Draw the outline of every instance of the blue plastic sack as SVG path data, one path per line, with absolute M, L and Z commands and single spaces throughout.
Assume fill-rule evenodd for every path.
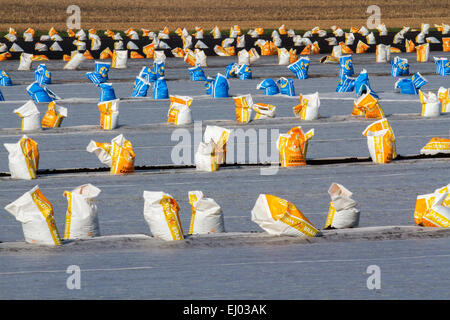
M 274 80 L 270 78 L 267 78 L 261 82 L 257 85 L 256 89 L 260 90 L 264 89 L 264 94 L 267 95 L 274 95 L 280 93 L 278 86 Z
M 287 68 L 294 73 L 297 79 L 307 79 L 308 77 L 308 73 L 310 62 L 309 58 L 305 57 L 301 58 L 295 62 L 289 65 Z
M 153 99 L 169 99 L 169 96 L 167 84 L 165 78 L 166 77 L 160 77 L 154 82 L 153 87 Z
M 295 96 L 295 90 L 294 83 L 293 79 L 289 79 L 282 77 L 279 79 L 278 79 L 276 83 L 279 85 L 280 89 L 280 93 L 286 95 L 291 96 Z
M 115 100 L 116 98 L 115 92 L 113 87 L 111 83 L 102 83 L 97 86 L 101 88 L 100 101 L 101 102 Z
M 229 84 L 227 78 L 223 75 L 219 73 L 220 74 L 217 74 L 212 84 L 212 96 L 215 98 L 229 97 L 228 92 L 229 88 Z
M 206 81 L 206 76 L 203 70 L 200 66 L 194 66 L 196 67 L 188 68 L 188 69 L 190 76 L 190 80 L 195 81 Z
M 9 75 L 6 71 L 2 70 L 0 70 L 0 85 L 3 86 L 12 86 L 12 81 Z

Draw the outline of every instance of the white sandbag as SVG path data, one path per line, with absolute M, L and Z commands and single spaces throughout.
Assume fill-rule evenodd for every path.
M 29 180 L 37 178 L 37 173 L 39 161 L 39 157 L 38 144 L 32 139 L 25 135 L 16 143 L 5 143 L 4 146 L 8 152 L 8 157 L 9 169 L 12 179 L 22 179 Z
M 284 199 L 272 195 L 264 194 L 260 194 L 251 212 L 251 220 L 259 225 L 263 230 L 272 235 L 280 235 L 306 237 L 307 236 L 313 237 L 319 235 L 319 230 L 315 228 L 301 212 L 290 202 Z
M 10 47 L 9 51 L 12 52 L 22 52 L 24 51 L 20 46 L 15 43 L 12 43 L 14 44 Z
M 166 56 L 164 52 L 165 51 L 155 50 L 154 53 L 154 63 L 161 63 L 165 61 L 166 60 Z
M 132 41 L 128 41 L 127 46 L 126 45 L 127 49 L 132 50 L 139 50 L 139 47 Z
M 169 98 L 171 102 L 169 107 L 168 116 L 168 122 L 177 125 L 181 125 L 188 124 L 192 123 L 192 118 L 190 106 L 193 100 L 191 97 L 186 96 L 170 95 Z
M 289 65 L 291 64 L 290 60 L 290 56 L 289 51 L 285 48 L 280 48 L 278 51 L 278 64 L 281 65 Z
M 436 117 L 440 115 L 441 105 L 440 101 L 438 99 L 437 95 L 432 92 L 425 93 L 420 90 L 419 91 L 419 98 L 422 105 L 422 107 L 421 116 L 426 117 Z
M 22 225 L 25 241 L 28 243 L 57 246 L 62 244 L 55 222 L 53 209 L 50 203 L 40 191 L 39 186 L 35 186 L 34 188 L 24 194 L 16 200 L 5 207 L 5 210 L 12 214 Z
M 372 31 L 371 33 L 366 36 L 366 40 L 368 45 L 375 45 L 376 43 L 376 39 Z
M 207 67 L 207 57 L 204 51 L 202 50 L 196 49 L 195 52 L 196 65 L 202 67 Z
M 61 47 L 58 42 L 54 42 L 49 48 L 50 51 L 63 51 L 63 49 Z
M 75 36 L 78 40 L 82 41 L 85 41 L 86 39 L 86 34 L 84 30 L 82 29 L 80 29 L 76 34 L 75 32 Z
M 325 228 L 334 228 L 336 229 L 357 227 L 359 223 L 360 211 L 356 208 L 357 202 L 351 199 L 352 193 L 347 189 L 343 186 L 337 183 L 332 183 L 328 191 L 331 198 L 330 206 Z
M 192 214 L 191 218 L 189 234 L 199 234 L 216 233 L 225 232 L 223 215 L 221 207 L 212 199 L 204 196 L 203 192 L 199 191 L 189 191 L 189 202 L 192 207 Z
M 126 50 L 114 50 L 112 60 L 111 66 L 112 68 L 123 69 L 127 67 L 128 51 Z
M 114 50 L 123 50 L 123 41 L 117 41 L 115 42 L 114 43 Z
M 27 71 L 30 70 L 32 62 L 31 58 L 33 57 L 33 54 L 25 53 L 25 52 L 20 55 L 20 61 L 18 69 L 19 70 Z
M 100 194 L 101 190 L 91 184 L 84 184 L 70 191 L 65 191 L 64 196 L 68 202 L 68 206 L 66 212 L 64 239 L 76 239 L 96 237 L 100 235 L 97 211 L 97 207 L 94 202 L 94 199 Z
M 23 33 L 24 41 L 27 42 L 33 42 L 33 35 L 34 34 L 25 32 Z
M 216 145 L 213 140 L 208 143 L 202 142 L 201 141 L 196 152 L 194 156 L 194 162 L 196 166 L 196 170 L 200 171 L 211 172 L 219 170 L 220 164 L 219 159 L 216 154 L 217 150 Z
M 302 120 L 313 120 L 318 119 L 319 115 L 320 102 L 319 93 L 315 92 L 317 93 L 304 95 L 300 94 L 300 104 L 293 107 L 293 111 L 295 116 L 300 118 Z
M 208 144 L 211 140 L 215 143 L 219 153 L 215 155 L 219 158 L 218 159 L 219 163 L 225 163 L 226 157 L 226 148 L 229 137 L 232 131 L 223 127 L 207 125 L 204 132 L 203 141 Z
M 21 130 L 24 131 L 41 129 L 40 113 L 36 105 L 33 100 L 30 100 L 19 108 L 15 109 L 13 112 L 17 114 L 18 116 L 22 118 Z
M 63 68 L 63 69 L 70 70 L 74 70 L 78 68 L 79 66 L 86 58 L 82 53 L 78 52 L 77 51 L 65 65 Z
M 376 62 L 379 63 L 385 63 L 390 62 L 390 46 L 388 45 L 380 44 L 376 46 Z
M 248 51 L 245 49 L 238 51 L 238 65 L 250 65 L 250 57 Z
M 241 35 L 243 36 L 240 36 L 236 39 L 237 43 L 236 48 L 245 48 L 246 44 L 245 39 L 245 35 Z
M 149 227 L 152 234 L 155 238 L 161 239 L 167 241 L 182 240 L 184 237 L 182 228 L 178 212 L 179 212 L 179 207 L 175 199 L 171 196 L 163 192 L 158 192 L 144 191 L 143 196 L 145 201 L 144 206 L 144 217 Z

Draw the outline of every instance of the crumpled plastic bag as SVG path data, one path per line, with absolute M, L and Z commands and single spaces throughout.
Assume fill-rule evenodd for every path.
M 372 94 L 373 93 L 368 92 L 368 93 L 361 95 L 359 98 L 354 100 L 354 109 L 360 109 L 362 112 L 362 114 L 365 114 L 365 118 L 369 118 L 382 119 L 386 117 L 377 97 Z
M 398 80 L 394 85 L 394 90 L 396 90 L 400 89 L 400 93 L 403 94 L 418 94 L 419 89 L 423 86 L 429 82 L 418 72 L 414 74 L 409 78 L 403 78 Z
M 257 199 L 255 204 L 251 212 L 251 220 L 260 226 L 263 230 L 272 235 L 279 235 L 305 237 L 311 237 L 320 236 L 320 231 L 303 215 L 301 211 L 296 208 L 294 204 L 284 199 L 268 194 L 260 194 Z
M 33 101 L 38 103 L 45 102 L 50 102 L 55 100 L 59 100 L 60 98 L 46 86 L 40 86 L 36 81 L 32 83 L 26 88 L 26 90 L 28 94 L 33 100 Z

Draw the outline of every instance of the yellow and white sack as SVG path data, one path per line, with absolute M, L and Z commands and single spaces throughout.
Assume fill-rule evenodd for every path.
M 25 241 L 28 243 L 38 244 L 54 246 L 62 245 L 62 241 L 59 235 L 55 222 L 53 208 L 51 204 L 42 193 L 38 185 L 34 187 L 34 188 L 24 194 L 16 200 L 5 207 L 5 210 L 12 214 L 22 225 Z
M 417 46 L 416 45 L 417 61 L 420 62 L 428 62 L 429 59 L 430 47 L 429 43 L 428 43 Z
M 199 49 L 195 49 L 195 55 L 196 65 L 200 66 L 201 67 L 207 67 L 207 57 L 204 51 Z
M 350 228 L 357 227 L 359 223 L 360 211 L 356 208 L 357 202 L 351 199 L 352 193 L 347 189 L 343 186 L 337 183 L 332 183 L 328 191 L 331 199 L 328 216 L 326 222 L 324 229 L 329 229 L 333 228 L 335 229 Z
M 268 194 L 260 194 L 251 212 L 251 220 L 257 224 L 268 233 L 272 235 L 285 236 L 312 237 L 320 235 L 318 229 L 290 202 L 284 199 Z
M 64 65 L 63 69 L 70 70 L 74 70 L 78 68 L 79 66 L 86 58 L 82 53 L 78 52 L 71 57 L 71 59 Z
M 194 161 L 196 166 L 196 170 L 200 171 L 211 172 L 216 171 L 220 168 L 221 162 L 220 163 L 221 155 L 219 158 L 219 151 L 215 142 L 211 140 L 207 143 L 201 141 L 194 156 Z
M 216 145 L 217 151 L 216 156 L 220 164 L 225 163 L 226 159 L 226 149 L 228 140 L 232 131 L 232 130 L 217 126 L 212 126 L 208 125 L 205 129 L 203 140 L 206 144 L 212 140 Z
M 276 106 L 268 104 L 260 103 L 254 103 L 251 107 L 254 112 L 255 110 L 255 114 L 253 118 L 254 120 L 263 119 L 274 118 L 276 114 Z
M 98 106 L 100 113 L 100 125 L 103 130 L 111 130 L 115 129 L 118 125 L 119 117 L 119 107 L 120 99 L 109 100 L 111 101 L 98 102 Z
M 391 136 L 393 144 L 392 156 L 394 160 L 397 157 L 396 148 L 395 136 L 393 131 L 387 119 L 383 118 L 379 120 L 372 123 L 368 126 L 366 128 L 362 133 L 363 135 L 367 137 L 368 132 L 376 132 L 382 130 L 388 130 Z
M 38 143 L 25 135 L 16 143 L 5 143 L 4 146 L 8 152 L 8 160 L 10 173 L 12 179 L 23 179 L 27 180 L 36 179 L 39 162 L 39 158 Z
M 99 143 L 91 140 L 86 149 L 89 153 L 94 153 L 101 162 L 106 165 L 110 167 L 110 173 L 114 175 L 126 174 L 134 172 L 135 154 L 131 142 L 128 140 L 122 134 L 111 140 L 111 143 Z
M 97 207 L 93 200 L 101 193 L 100 189 L 91 184 L 84 184 L 70 191 L 65 191 L 63 195 L 67 200 L 68 204 L 66 212 L 64 239 L 75 239 L 88 238 L 100 236 L 99 226 L 97 212 Z
M 432 206 L 426 212 L 422 217 L 423 225 L 429 227 L 435 227 L 450 228 L 450 207 L 445 202 L 450 202 L 449 192 L 445 192 L 437 196 Z
M 31 70 L 30 69 L 31 67 L 33 54 L 31 54 L 23 52 L 20 56 L 20 60 L 18 70 L 25 71 Z
M 450 139 L 448 138 L 434 137 L 421 149 L 420 154 L 428 155 L 445 154 L 450 154 Z
M 42 122 L 41 121 L 42 128 L 51 128 L 60 127 L 61 124 L 64 118 L 66 118 L 68 113 L 67 108 L 60 106 L 56 105 L 55 101 L 51 101 L 48 106 L 48 108 L 46 112 L 43 117 Z
M 289 51 L 285 48 L 280 48 L 282 49 L 278 49 L 278 64 L 281 65 L 289 65 L 290 63 L 290 56 Z
M 432 193 L 420 195 L 417 196 L 416 201 L 414 212 L 414 220 L 417 225 L 424 226 L 434 226 L 423 220 L 423 217 L 434 204 L 437 198 L 438 198 L 443 194 L 450 192 L 450 184 L 437 189 Z M 447 195 L 442 204 L 447 207 L 450 207 L 450 195 Z
M 182 125 L 192 123 L 192 118 L 191 111 L 190 107 L 193 101 L 193 97 L 184 96 L 170 95 L 170 104 L 168 114 L 168 123 L 176 125 Z
M 114 50 L 113 53 L 111 66 L 112 68 L 123 69 L 127 67 L 128 53 L 128 51 L 126 50 Z
M 440 115 L 441 104 L 437 96 L 437 95 L 432 92 L 425 93 L 420 90 L 419 91 L 419 95 L 420 101 L 422 105 L 421 116 L 426 117 L 436 117 Z
M 152 234 L 156 238 L 168 241 L 183 240 L 184 238 L 182 227 L 179 216 L 179 205 L 173 197 L 163 192 L 159 192 L 143 191 L 143 197 L 145 201 L 143 214 Z
M 251 120 L 253 101 L 250 93 L 246 95 L 244 95 L 233 97 L 233 99 L 235 103 L 235 107 L 236 121 L 240 122 L 241 123 L 247 123 L 251 121 Z
M 21 131 L 27 131 L 41 129 L 40 113 L 36 105 L 33 100 L 29 100 L 29 101 L 19 108 L 12 111 L 17 114 L 22 119 L 21 126 Z
M 382 164 L 391 162 L 393 158 L 394 143 L 394 139 L 391 134 L 389 130 L 386 129 L 378 131 L 371 131 L 367 132 L 367 142 L 370 155 L 372 162 Z
M 317 93 L 305 95 L 300 94 L 300 104 L 293 107 L 294 115 L 302 120 L 316 120 L 319 116 L 320 100 L 318 91 Z
M 219 233 L 225 232 L 224 224 L 224 220 L 221 207 L 214 200 L 210 198 L 205 197 L 202 191 L 189 191 L 188 195 L 189 199 L 192 209 L 192 213 L 190 225 L 189 234 L 196 234 Z

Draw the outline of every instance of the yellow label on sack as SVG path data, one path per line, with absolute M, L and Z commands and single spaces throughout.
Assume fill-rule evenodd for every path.
M 64 117 L 63 115 L 59 114 L 56 110 L 56 105 L 54 101 L 53 101 L 49 103 L 48 108 L 46 112 L 43 117 L 42 122 L 41 124 L 43 128 L 50 128 L 59 127 Z
M 31 178 L 33 179 L 37 178 L 36 173 L 38 169 L 39 159 L 38 145 L 35 141 L 30 138 L 22 138 L 20 141 L 20 145 L 26 164 L 29 173 Z
M 58 232 L 54 219 L 54 214 L 53 209 L 50 203 L 44 196 L 39 189 L 30 194 L 33 200 L 36 205 L 46 221 L 51 235 L 55 245 L 61 245 L 62 243 L 61 239 Z
M 329 210 L 324 229 L 325 228 L 331 227 L 334 217 L 336 211 L 333 202 L 330 202 Z
M 180 110 L 176 108 L 171 108 L 170 110 L 169 108 L 168 119 L 168 123 L 177 124 L 178 122 L 178 118 Z
M 317 235 L 318 231 L 298 209 L 290 202 L 281 198 L 271 195 L 265 195 L 272 217 L 276 221 L 280 221 L 286 224 L 304 234 L 308 236 L 313 237 Z
M 189 203 L 191 204 L 192 210 L 192 214 L 191 221 L 190 225 L 189 234 L 193 234 L 194 230 L 194 224 L 195 220 L 196 210 L 193 204 L 198 201 L 198 198 L 196 194 L 194 193 L 190 193 L 189 196 Z
M 184 238 L 182 228 L 179 222 L 180 221 L 178 213 L 179 207 L 176 201 L 172 198 L 167 196 L 163 196 L 163 197 L 160 201 L 165 218 L 173 239 L 174 240 L 181 240 Z
M 65 224 L 64 239 L 70 239 L 71 222 L 72 216 L 72 201 L 73 197 L 72 196 L 72 192 L 65 191 L 64 194 L 64 195 L 67 199 L 68 203 L 68 207 L 67 207 Z
M 437 137 L 433 137 L 424 147 L 423 149 L 426 150 L 441 151 L 446 152 L 450 152 L 450 139 L 443 138 Z
M 423 217 L 423 222 L 424 226 L 431 227 L 441 227 L 446 228 L 450 227 L 450 219 L 447 217 L 430 208 L 427 211 Z
M 134 167 L 135 155 L 130 141 L 126 140 L 124 143 L 123 147 L 114 142 L 112 146 L 111 154 L 112 160 L 111 171 L 110 169 L 111 174 L 123 174 L 130 173 L 134 172 Z
M 392 156 L 394 160 L 397 156 L 396 149 L 395 136 L 393 131 L 387 119 L 385 118 L 382 119 L 375 122 L 370 125 L 364 130 L 363 135 L 366 136 L 368 132 L 375 132 L 380 131 L 385 129 L 389 131 L 389 133 L 391 136 L 393 144 L 392 147 Z
M 98 106 L 100 113 L 100 125 L 102 129 L 107 130 L 111 130 L 112 128 L 112 119 L 114 111 L 113 110 L 113 101 L 108 101 L 98 105 Z

